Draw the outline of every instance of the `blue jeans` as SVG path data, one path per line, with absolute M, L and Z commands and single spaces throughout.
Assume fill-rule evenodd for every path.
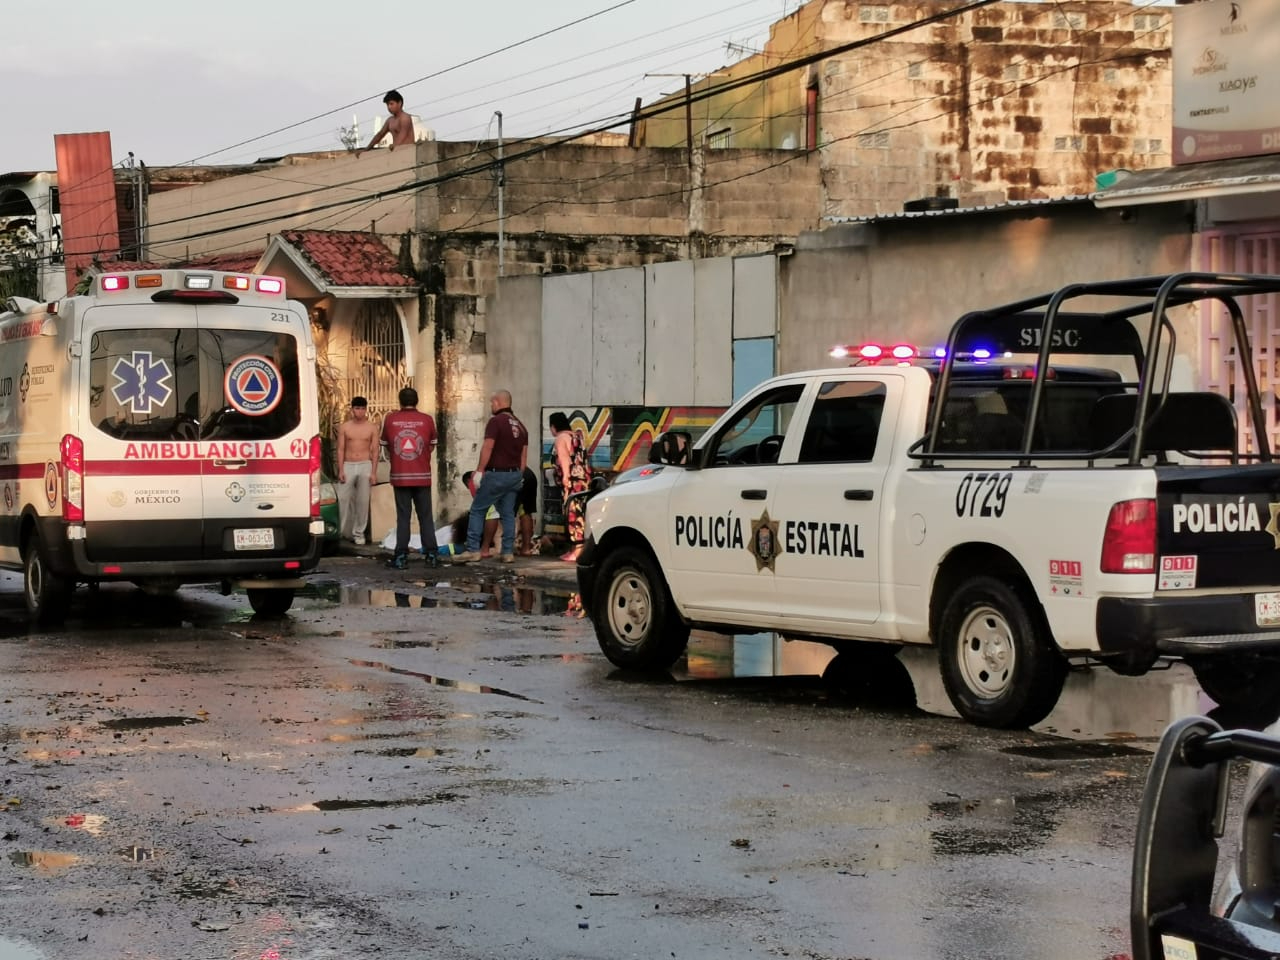
M 466 548 L 468 552 L 479 552 L 485 517 L 489 507 L 496 504 L 502 528 L 502 555 L 513 555 L 516 532 L 515 510 L 517 498 L 523 483 L 522 471 L 514 470 L 508 472 L 484 471 L 469 514 Z
M 395 556 L 407 556 L 410 541 L 411 513 L 416 510 L 420 531 L 422 552 L 424 556 L 431 557 L 437 553 L 434 516 L 432 511 L 431 494 L 433 489 L 429 486 L 393 487 L 397 518 Z

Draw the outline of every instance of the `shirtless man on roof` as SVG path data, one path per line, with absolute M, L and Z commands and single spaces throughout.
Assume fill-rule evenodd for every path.
M 383 101 L 386 105 L 390 115 L 378 132 L 374 135 L 366 148 L 357 152 L 357 156 L 372 148 L 390 133 L 392 138 L 390 146 L 391 151 L 398 145 L 414 144 L 415 140 L 414 122 L 411 116 L 403 112 L 403 96 L 395 89 L 387 92 Z

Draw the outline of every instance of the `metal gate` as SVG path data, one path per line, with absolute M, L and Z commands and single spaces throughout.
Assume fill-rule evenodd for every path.
M 379 416 L 399 408 L 398 393 L 401 388 L 412 385 L 412 375 L 408 368 L 400 318 L 393 304 L 386 300 L 368 300 L 361 305 L 352 326 L 347 388 L 347 397 L 366 396 L 371 416 Z
M 1234 347 L 1230 316 L 1220 303 L 1206 300 L 1201 306 L 1201 376 L 1204 386 L 1228 397 L 1237 409 L 1240 452 L 1257 452 L 1247 405 L 1247 394 L 1239 367 L 1240 359 Z M 1252 349 L 1254 367 L 1262 400 L 1267 432 L 1272 451 L 1277 451 L 1280 434 L 1277 422 L 1276 391 L 1280 381 L 1280 299 L 1274 294 L 1242 298 L 1241 303 Z M 1214 232 L 1203 235 L 1202 262 L 1206 271 L 1217 273 L 1280 274 L 1280 226 L 1271 223 L 1266 230 L 1249 233 Z

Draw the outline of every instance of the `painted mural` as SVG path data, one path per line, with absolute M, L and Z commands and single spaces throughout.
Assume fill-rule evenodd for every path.
M 573 428 L 581 432 L 590 455 L 591 465 L 596 472 L 616 473 L 648 462 L 649 451 L 654 439 L 663 432 L 674 429 L 688 430 L 696 441 L 724 411 L 725 407 L 684 407 L 602 406 L 574 409 L 547 407 L 542 410 L 541 439 L 542 465 L 549 468 L 551 462 L 552 436 L 548 420 L 551 414 L 558 410 L 566 414 Z

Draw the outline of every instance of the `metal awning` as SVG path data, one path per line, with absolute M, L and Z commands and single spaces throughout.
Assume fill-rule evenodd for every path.
M 1280 192 L 1280 155 L 1229 159 L 1138 171 L 1128 175 L 1113 186 L 1094 195 L 1094 203 L 1100 208 L 1186 201 L 1252 194 Z

